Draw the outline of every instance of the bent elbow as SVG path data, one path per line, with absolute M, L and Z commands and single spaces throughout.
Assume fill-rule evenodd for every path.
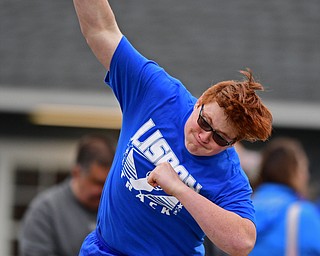
M 248 240 L 242 243 L 242 247 L 239 249 L 242 251 L 242 255 L 248 255 L 252 250 L 254 248 L 256 239 L 255 238 L 253 239 L 246 239 Z
M 229 253 L 231 254 L 229 255 L 240 256 L 246 256 L 251 252 L 255 245 L 256 238 L 254 237 L 255 238 L 250 238 L 238 240 L 230 249 L 231 249 Z

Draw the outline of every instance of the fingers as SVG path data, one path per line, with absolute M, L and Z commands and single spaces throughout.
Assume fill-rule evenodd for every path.
M 158 186 L 158 185 L 155 179 L 154 178 L 154 171 L 153 171 L 148 175 L 147 180 L 147 181 L 151 186 L 155 187 Z
M 180 181 L 176 173 L 172 167 L 169 163 L 161 163 L 152 171 L 150 173 L 147 178 L 147 181 L 151 186 L 156 187 L 158 186 L 168 194 L 171 194 L 171 192 L 175 185 L 178 179 L 178 181 Z

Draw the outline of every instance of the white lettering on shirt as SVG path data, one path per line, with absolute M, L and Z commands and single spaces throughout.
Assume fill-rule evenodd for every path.
M 164 138 L 161 132 L 158 129 L 143 141 L 140 141 L 141 136 L 143 135 L 153 127 L 156 126 L 155 125 L 152 119 L 149 119 L 135 134 L 132 138 L 132 144 L 137 147 L 142 154 L 152 163 L 156 165 L 165 162 L 169 162 L 173 168 L 177 173 L 182 181 L 188 186 L 193 189 L 198 193 L 202 187 L 185 168 L 182 164 L 181 166 L 179 160 L 175 155 L 170 146 Z

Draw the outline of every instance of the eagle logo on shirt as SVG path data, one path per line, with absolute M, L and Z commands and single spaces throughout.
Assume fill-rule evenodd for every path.
M 184 183 L 198 192 L 202 186 L 198 183 L 195 180 L 183 166 L 179 164 L 179 161 L 159 130 L 154 131 L 149 137 L 147 132 L 153 127 L 155 126 L 153 121 L 150 118 L 136 133 L 131 139 L 123 158 L 122 167 L 121 178 L 127 178 L 126 187 L 139 198 L 142 203 L 146 203 L 155 210 L 157 210 L 166 215 L 177 214 L 180 212 L 183 207 L 177 198 L 166 194 L 160 187 L 152 187 L 147 181 L 147 177 L 157 164 L 165 161 L 169 162 L 178 174 L 180 178 Z M 147 137 L 141 142 L 142 135 Z

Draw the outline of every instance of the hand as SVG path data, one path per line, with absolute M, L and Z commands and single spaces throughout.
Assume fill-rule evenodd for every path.
M 179 194 L 183 189 L 187 188 L 187 187 L 180 179 L 178 175 L 172 167 L 168 162 L 164 162 L 164 163 L 159 164 L 149 175 L 147 180 L 150 185 L 154 187 L 159 186 L 169 195 L 175 196 Z

